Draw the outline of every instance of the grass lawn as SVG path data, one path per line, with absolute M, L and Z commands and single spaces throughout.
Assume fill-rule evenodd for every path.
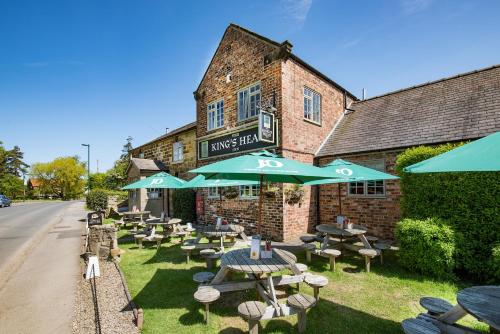
M 395 254 L 388 254 L 384 259 L 384 266 L 380 265 L 378 259 L 373 260 L 371 274 L 359 270 L 364 267 L 364 261 L 357 254 L 345 251 L 343 256 L 339 258 L 336 272 L 329 272 L 326 259 L 315 256 L 309 267 L 311 272 L 327 276 L 330 285 L 320 290 L 320 302 L 308 312 L 308 333 L 402 333 L 400 322 L 406 318 L 413 317 L 424 311 L 418 304 L 421 296 L 434 296 L 444 298 L 455 304 L 457 291 L 468 285 L 463 283 L 438 281 L 404 271 L 398 266 Z M 192 275 L 197 272 L 206 270 L 204 262 L 196 254 L 190 263 L 186 265 L 186 257 L 175 237 L 172 243 L 164 243 L 158 252 L 151 242 L 147 244 L 145 249 L 138 249 L 126 230 L 120 230 L 119 246 L 127 252 L 122 257 L 120 265 L 125 275 L 130 292 L 138 306 L 144 310 L 144 324 L 143 333 L 241 333 L 248 330 L 248 325 L 238 316 L 237 307 L 240 302 L 256 299 L 257 291 L 224 294 L 218 301 L 211 305 L 210 322 L 208 326 L 204 326 L 202 305 L 196 302 L 192 296 L 198 287 L 192 280 Z M 296 333 L 296 315 L 262 322 L 263 333 Z M 486 332 L 488 328 L 468 316 L 460 322 Z M 312 295 L 312 289 L 302 283 L 301 291 Z M 304 254 L 298 254 L 298 262 L 306 263 Z

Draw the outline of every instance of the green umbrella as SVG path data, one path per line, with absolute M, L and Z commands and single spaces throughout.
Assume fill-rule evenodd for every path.
M 208 179 L 203 175 L 199 175 L 194 178 L 188 182 L 184 183 L 183 188 L 188 188 L 221 187 L 227 187 L 245 185 L 256 185 L 260 183 L 257 181 L 234 180 L 220 179 Z
M 404 168 L 405 172 L 416 173 L 454 172 L 479 172 L 500 171 L 500 131 L 490 135 L 454 149 L 439 155 Z
M 302 184 L 313 180 L 332 178 L 331 173 L 320 168 L 310 165 L 281 157 L 264 150 L 256 153 L 252 153 L 217 162 L 192 170 L 191 172 L 204 175 L 208 179 L 217 178 L 217 179 L 240 180 L 258 181 L 262 190 L 263 181 L 283 183 L 295 183 Z M 263 192 L 260 190 L 259 201 L 259 213 L 257 229 L 260 233 L 260 229 L 262 214 L 262 208 Z
M 359 165 L 341 159 L 337 159 L 321 168 L 340 178 L 335 178 L 312 181 L 304 184 L 309 185 L 316 185 L 337 183 L 339 196 L 338 200 L 339 204 L 339 214 L 342 215 L 341 198 L 340 194 L 341 188 L 341 183 L 371 181 L 382 180 L 397 179 L 399 177 L 373 169 Z
M 123 187 L 122 190 L 137 189 L 148 188 L 152 188 L 175 189 L 182 188 L 186 181 L 173 176 L 165 172 L 161 172 L 156 174 L 155 174 L 146 178 L 135 182 L 130 184 Z
M 186 181 L 173 176 L 165 172 L 161 172 L 130 184 L 123 187 L 122 190 L 140 189 L 147 188 L 177 189 L 182 188 Z M 169 194 L 167 190 L 167 203 L 169 203 Z M 164 211 L 164 203 L 162 198 L 162 205 Z

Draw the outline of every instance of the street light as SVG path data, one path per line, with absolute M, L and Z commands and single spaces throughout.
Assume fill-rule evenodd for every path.
M 87 181 L 88 183 L 87 186 L 89 192 L 91 188 L 90 179 L 90 144 L 80 144 L 83 146 L 87 147 L 88 154 L 87 169 Z

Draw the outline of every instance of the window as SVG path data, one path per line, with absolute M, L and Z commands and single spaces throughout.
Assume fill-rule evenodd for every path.
M 173 145 L 173 160 L 174 162 L 183 160 L 183 143 L 181 142 L 175 142 Z
M 217 187 L 209 187 L 208 190 L 208 197 L 211 198 L 219 198 L 220 196 L 219 192 L 219 188 Z
M 250 185 L 246 186 L 240 186 L 239 188 L 240 194 L 240 198 L 254 198 L 259 196 L 260 188 L 260 186 L 258 185 Z
M 139 158 L 143 159 L 144 157 L 144 153 L 139 153 Z
M 224 124 L 224 102 L 223 100 L 219 100 L 208 105 L 207 116 L 207 130 L 211 130 L 219 128 L 223 126 Z
M 376 197 L 385 196 L 385 182 L 382 180 L 375 181 L 353 182 L 349 183 L 348 192 L 349 195 L 355 196 Z M 366 167 L 375 169 L 384 172 L 385 170 L 385 164 L 384 160 L 377 160 L 361 163 L 359 164 Z
M 259 113 L 259 108 L 261 97 L 261 87 L 260 83 L 258 83 L 238 92 L 238 121 L 245 120 L 257 116 Z
M 317 93 L 310 89 L 304 86 L 304 118 L 308 120 L 319 124 L 321 121 L 321 96 Z
M 147 191 L 147 198 L 150 199 L 157 199 L 162 197 L 162 190 L 158 188 L 148 188 Z

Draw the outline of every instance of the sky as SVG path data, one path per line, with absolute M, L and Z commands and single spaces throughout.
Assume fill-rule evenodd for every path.
M 146 0 L 50 0 L 14 1 L 0 0 L 0 139 L 8 149 L 17 144 L 25 153 L 25 161 L 29 163 L 49 161 L 59 156 L 79 156 L 86 161 L 88 153 L 82 143 L 91 144 L 91 171 L 103 171 L 111 167 L 120 154 L 127 135 L 133 137 L 133 146 L 138 146 L 165 133 L 165 128 L 173 129 L 195 120 L 195 102 L 193 95 L 228 24 L 235 23 L 279 42 L 288 40 L 294 45 L 293 52 L 359 98 L 364 87 L 368 97 L 500 63 L 500 1 L 415 0 L 353 1 L 316 0 L 188 1 Z

